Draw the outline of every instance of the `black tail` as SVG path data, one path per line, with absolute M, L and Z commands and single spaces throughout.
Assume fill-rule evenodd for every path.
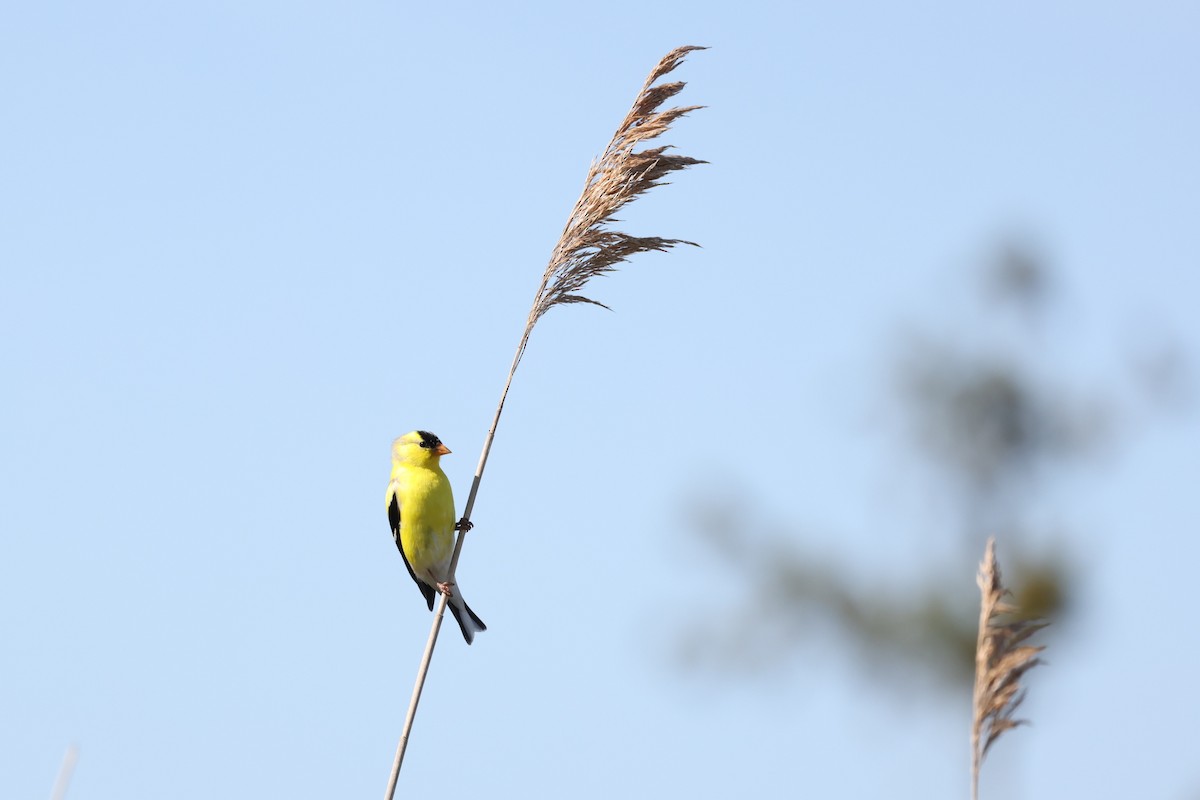
M 459 596 L 455 595 L 451 600 L 449 607 L 468 645 L 472 644 L 475 633 L 486 630 L 487 626 L 470 608 Z

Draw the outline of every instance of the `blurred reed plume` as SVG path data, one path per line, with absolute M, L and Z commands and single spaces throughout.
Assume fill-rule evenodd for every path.
M 684 45 L 669 52 L 651 72 L 633 104 L 599 159 L 591 164 L 582 193 L 575 204 L 542 277 L 485 440 L 464 509 L 446 583 L 452 586 L 480 482 L 511 383 L 537 321 L 553 306 L 574 303 L 602 304 L 578 294 L 591 278 L 609 273 L 635 254 L 652 250 L 666 251 L 685 240 L 633 236 L 610 229 L 616 212 L 640 195 L 661 184 L 670 173 L 705 161 L 667 153 L 669 146 L 636 148 L 668 131 L 673 122 L 700 106 L 677 107 L 659 111 L 661 105 L 684 89 L 683 81 L 653 85 L 661 78 L 674 70 L 690 52 L 707 48 Z M 389 800 L 394 796 L 398 775 L 449 596 L 443 593 L 437 606 L 430 635 L 421 662 L 385 797 Z
M 1025 673 L 1042 662 L 1038 656 L 1045 646 L 1024 644 L 1030 637 L 1047 625 L 1038 619 L 1024 619 L 1012 616 L 1018 609 L 1004 600 L 1009 591 L 1003 586 L 995 554 L 995 539 L 989 539 L 977 579 L 981 592 L 981 609 L 976 654 L 976 668 L 974 690 L 974 710 L 971 735 L 972 747 L 972 797 L 977 800 L 980 768 L 991 745 L 1005 732 L 1028 721 L 1013 718 L 1013 714 L 1025 697 L 1020 681 Z

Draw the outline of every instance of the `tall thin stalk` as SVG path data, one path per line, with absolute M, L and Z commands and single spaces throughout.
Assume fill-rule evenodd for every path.
M 595 160 L 589 169 L 583 191 L 574 206 L 541 279 L 488 432 L 465 505 L 462 520 L 469 523 L 486 463 L 511 384 L 537 321 L 553 306 L 575 303 L 601 304 L 578 293 L 591 278 L 609 273 L 634 254 L 652 250 L 665 251 L 677 245 L 695 243 L 657 237 L 636 237 L 611 229 L 615 213 L 638 196 L 663 182 L 670 173 L 705 161 L 668 153 L 669 145 L 635 150 L 642 143 L 656 138 L 668 130 L 672 122 L 701 106 L 674 107 L 660 112 L 658 107 L 684 89 L 684 82 L 653 84 L 676 68 L 690 51 L 706 49 L 689 45 L 672 50 L 652 70 L 632 106 L 599 159 Z M 428 642 L 421 661 L 385 797 L 392 800 L 419 701 L 448 600 L 444 593 L 438 603 Z M 469 524 L 463 524 L 455 545 L 447 581 L 452 584 Z
M 68 747 L 64 755 L 51 792 L 51 800 L 64 800 L 79 756 L 79 749 L 77 745 L 72 743 Z

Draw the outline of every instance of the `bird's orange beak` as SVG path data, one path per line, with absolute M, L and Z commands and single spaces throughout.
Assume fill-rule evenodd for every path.
M 440 456 L 450 454 L 452 451 L 443 444 L 439 443 L 438 447 L 434 451 L 436 455 Z

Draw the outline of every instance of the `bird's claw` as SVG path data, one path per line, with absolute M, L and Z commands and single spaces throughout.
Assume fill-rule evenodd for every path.
M 443 594 L 450 598 L 453 594 L 453 588 L 454 584 L 451 582 L 438 582 L 435 587 Z
M 474 526 L 474 523 L 464 517 L 457 522 L 454 527 L 455 531 L 464 532 L 472 530 Z

